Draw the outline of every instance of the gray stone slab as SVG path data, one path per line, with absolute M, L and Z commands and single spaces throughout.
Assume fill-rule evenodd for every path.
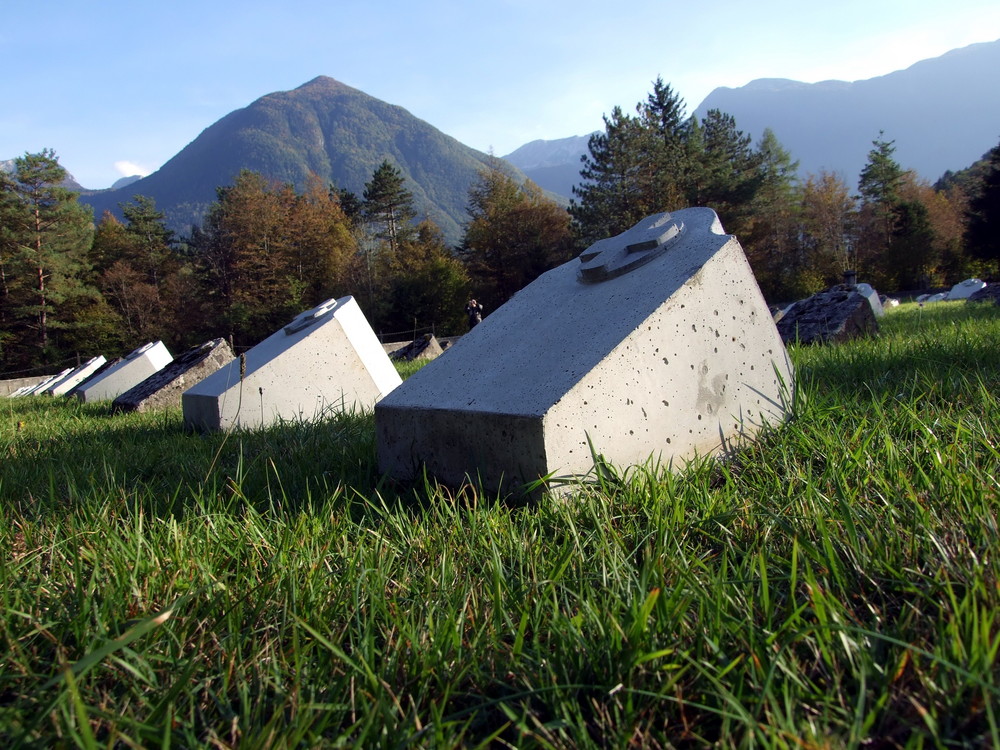
M 422 337 L 417 339 L 402 347 L 393 350 L 390 354 L 390 358 L 394 360 L 405 361 L 418 361 L 431 360 L 443 353 L 443 349 L 436 338 L 433 334 L 427 334 Z
M 784 343 L 833 343 L 874 334 L 878 329 L 878 324 L 869 299 L 851 286 L 838 285 L 832 288 L 795 303 L 777 324 L 777 329 Z
M 335 411 L 370 410 L 377 400 L 400 384 L 401 379 L 352 296 L 326 302 L 298 316 L 285 327 L 183 393 L 182 402 L 185 424 L 197 430 L 215 430 L 266 426 L 282 420 L 311 420 Z
M 593 469 L 592 449 L 620 467 L 652 460 L 679 467 L 692 456 L 716 454 L 755 434 L 764 422 L 778 423 L 785 417 L 793 382 L 792 367 L 737 238 L 726 235 L 713 210 L 696 208 L 649 217 L 624 234 L 594 244 L 578 258 L 542 275 L 375 406 L 379 470 L 405 481 L 424 471 L 453 486 L 469 479 L 506 492 L 548 476 L 579 477 Z
M 135 411 L 142 412 L 180 406 L 183 392 L 215 372 L 234 359 L 232 349 L 224 339 L 217 338 L 188 350 L 160 370 L 116 398 L 112 403 L 112 411 Z

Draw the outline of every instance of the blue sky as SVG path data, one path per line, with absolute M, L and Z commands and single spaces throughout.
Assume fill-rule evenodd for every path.
M 756 78 L 779 77 L 811 82 L 828 79 L 857 80 L 885 74 L 958 47 L 1000 39 L 1000 4 L 994 0 L 840 0 L 807 8 L 801 0 L 686 2 L 562 0 L 239 0 L 171 0 L 167 2 L 108 0 L 0 0 L 0 44 L 6 64 L 0 87 L 0 160 L 53 147 L 63 164 L 86 188 L 108 187 L 122 175 L 153 172 L 218 119 L 268 93 L 293 88 L 324 74 L 405 109 L 469 146 L 503 156 L 528 141 L 586 134 L 602 127 L 601 117 L 617 104 L 631 110 L 659 75 L 685 99 L 690 113 L 715 86 L 741 86 Z

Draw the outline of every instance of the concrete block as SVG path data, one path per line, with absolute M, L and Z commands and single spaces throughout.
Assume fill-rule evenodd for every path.
M 181 405 L 182 393 L 233 360 L 234 356 L 229 344 L 221 337 L 188 350 L 160 370 L 116 398 L 112 404 L 112 411 L 136 411 L 141 412 L 172 407 Z
M 68 368 L 56 374 L 45 377 L 43 380 L 18 392 L 16 395 L 24 396 L 33 395 L 40 395 L 47 388 L 69 374 L 73 368 Z
M 65 395 L 99 369 L 107 361 L 104 356 L 100 355 L 92 358 L 85 363 L 74 369 L 62 378 L 46 387 L 44 392 L 52 396 Z
M 620 467 L 652 460 L 679 466 L 694 456 L 715 454 L 756 433 L 764 422 L 779 422 L 785 418 L 793 385 L 792 366 L 737 238 L 725 234 L 714 210 L 693 208 L 649 217 L 625 233 L 597 242 L 577 258 L 540 276 L 451 347 L 447 355 L 430 362 L 375 407 L 379 470 L 406 481 L 425 469 L 448 484 L 457 485 L 469 478 L 505 492 L 548 475 L 580 477 L 592 469 L 592 449 Z
M 29 376 L 29 377 L 0 380 L 0 396 L 4 396 L 13 397 L 21 395 L 26 391 L 35 387 L 42 382 L 48 379 L 49 376 Z
M 987 283 L 977 278 L 972 278 L 954 285 L 951 290 L 947 293 L 946 300 L 963 300 L 967 299 L 987 286 Z
M 855 291 L 865 297 L 871 306 L 873 314 L 877 318 L 883 317 L 885 313 L 880 297 L 874 288 L 869 284 L 865 283 L 861 283 L 854 286 Z
M 281 420 L 317 419 L 331 410 L 370 410 L 378 400 L 398 386 L 401 380 L 353 296 L 328 301 L 304 313 L 235 360 L 183 393 L 182 402 L 185 424 L 200 431 L 265 426 Z
M 86 381 L 72 392 L 85 403 L 103 400 L 111 400 L 133 387 L 164 367 L 171 361 L 172 357 L 162 341 L 149 343 L 131 352 L 116 364 Z

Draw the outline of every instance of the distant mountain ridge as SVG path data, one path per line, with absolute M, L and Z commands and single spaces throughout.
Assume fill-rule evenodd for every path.
M 740 88 L 715 88 L 694 112 L 701 118 L 709 109 L 718 109 L 733 115 L 739 128 L 757 139 L 769 126 L 785 148 L 800 162 L 799 174 L 816 173 L 821 169 L 839 173 L 854 187 L 874 141 L 882 130 L 886 139 L 895 141 L 895 157 L 901 166 L 932 182 L 945 172 L 966 168 L 999 142 L 1000 131 L 1000 40 L 964 47 L 883 76 L 854 82 L 830 81 L 809 84 L 783 79 L 757 79 Z
M 565 199 L 572 197 L 572 187 L 579 182 L 579 173 L 581 166 L 580 157 L 589 152 L 589 140 L 592 134 L 581 136 L 575 136 L 554 140 L 536 140 L 522 146 L 502 158 L 521 170 L 533 181 L 547 191 Z
M 692 113 L 701 119 L 711 108 L 732 114 L 739 128 L 757 140 L 769 126 L 797 162 L 801 176 L 823 169 L 840 174 L 853 189 L 879 131 L 895 142 L 897 162 L 933 183 L 947 171 L 965 170 L 998 142 L 1000 131 L 1000 40 L 961 48 L 880 77 L 852 82 L 830 80 L 812 84 L 786 79 L 757 79 L 739 88 L 720 87 L 712 91 Z M 580 156 L 587 153 L 587 135 L 530 143 L 504 157 L 543 187 L 568 197 L 579 178 Z
M 375 170 L 386 158 L 402 172 L 418 213 L 433 220 L 452 244 L 460 240 L 468 199 L 468 190 L 490 157 L 458 142 L 400 107 L 382 101 L 328 77 L 320 76 L 293 90 L 268 94 L 217 121 L 154 173 L 122 188 L 86 194 L 80 199 L 92 205 L 98 220 L 105 209 L 117 212 L 118 205 L 138 194 L 152 197 L 172 228 L 185 233 L 194 222 L 200 222 L 216 195 L 216 188 L 232 184 L 241 169 L 253 170 L 270 179 L 303 187 L 311 174 L 360 195 Z

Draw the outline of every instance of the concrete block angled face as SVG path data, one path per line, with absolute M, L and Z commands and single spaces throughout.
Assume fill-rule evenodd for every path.
M 73 391 L 76 396 L 86 403 L 103 400 L 112 400 L 130 389 L 167 365 L 173 359 L 162 341 L 148 343 L 131 352 L 115 365 L 109 368 L 87 381 Z
M 202 430 L 215 430 L 266 426 L 281 420 L 312 420 L 331 411 L 370 410 L 378 401 L 400 384 L 401 379 L 353 297 L 348 297 L 328 301 L 302 314 L 253 348 L 181 394 L 184 420 L 187 427 Z
M 424 469 L 450 485 L 477 478 L 488 488 L 512 489 L 550 474 L 569 476 L 586 474 L 592 467 L 592 448 L 616 465 L 625 466 L 652 460 L 679 466 L 685 459 L 724 451 L 738 439 L 754 435 L 764 423 L 784 420 L 794 384 L 791 363 L 736 237 L 725 235 L 714 211 L 703 207 L 649 217 L 624 234 L 595 244 L 576 259 L 539 277 L 455 344 L 448 352 L 416 373 L 375 407 L 379 469 L 405 481 Z
M 85 363 L 76 368 L 56 382 L 49 385 L 44 391 L 52 396 L 64 395 L 81 383 L 103 365 L 108 360 L 102 355 L 92 358 Z

